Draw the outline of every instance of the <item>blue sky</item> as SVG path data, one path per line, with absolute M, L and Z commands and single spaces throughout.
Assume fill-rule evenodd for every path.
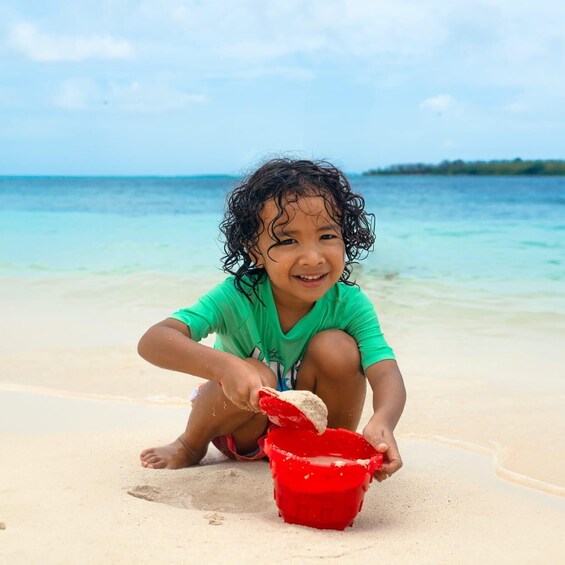
M 238 174 L 268 154 L 290 153 L 307 157 L 328 158 L 351 173 L 400 162 L 437 162 L 444 159 L 565 158 L 565 3 L 557 0 L 309 0 L 202 0 L 100 0 L 23 2 L 0 1 L 0 174 Z

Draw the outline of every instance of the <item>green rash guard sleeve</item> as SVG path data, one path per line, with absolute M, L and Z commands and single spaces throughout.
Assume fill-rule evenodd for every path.
M 174 312 L 171 317 L 185 323 L 190 329 L 192 339 L 198 342 L 212 333 L 226 334 L 236 332 L 250 312 L 249 304 L 245 304 L 245 298 L 234 287 L 232 279 L 227 279 L 202 296 L 194 305 Z
M 357 341 L 361 356 L 362 367 L 364 371 L 370 366 L 375 363 L 387 359 L 396 359 L 392 349 L 387 343 L 381 330 L 379 321 L 373 305 L 367 296 L 361 291 L 351 295 L 346 307 L 348 322 L 345 331 L 351 335 Z

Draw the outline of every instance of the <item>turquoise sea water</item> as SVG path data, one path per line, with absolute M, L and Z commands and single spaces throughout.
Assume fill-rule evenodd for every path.
M 510 294 L 525 300 L 542 300 L 546 309 L 565 310 L 565 179 L 557 177 L 372 177 L 352 176 L 352 186 L 365 197 L 368 209 L 377 216 L 377 241 L 374 252 L 362 263 L 362 278 L 381 279 L 440 284 L 462 294 L 469 291 L 492 296 Z M 79 274 L 97 276 L 119 275 L 135 273 L 178 275 L 219 272 L 221 249 L 218 233 L 225 195 L 237 179 L 213 176 L 177 178 L 45 178 L 0 177 L 0 276 L 45 277 Z

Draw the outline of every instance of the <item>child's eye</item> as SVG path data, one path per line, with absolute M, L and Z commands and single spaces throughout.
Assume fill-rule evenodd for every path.
M 335 234 L 325 234 L 321 236 L 322 241 L 323 240 L 326 240 L 333 239 L 337 237 Z
M 288 238 L 286 239 L 280 240 L 278 243 L 278 245 L 290 245 L 297 242 L 296 241 L 296 240 L 292 238 Z

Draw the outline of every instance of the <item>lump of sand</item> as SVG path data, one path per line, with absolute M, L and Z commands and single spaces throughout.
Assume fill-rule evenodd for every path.
M 320 397 L 309 391 L 305 390 L 291 390 L 280 393 L 280 398 L 299 409 L 314 426 L 318 434 L 322 434 L 327 429 L 328 413 L 327 407 Z

